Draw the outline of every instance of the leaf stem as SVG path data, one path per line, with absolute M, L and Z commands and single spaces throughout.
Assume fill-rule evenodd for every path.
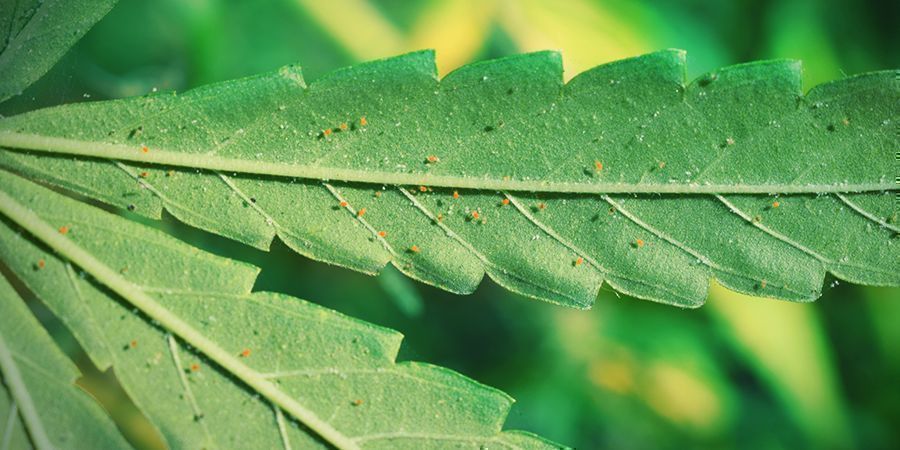
M 83 269 L 104 285 L 119 295 L 170 332 L 178 336 L 263 396 L 278 406 L 335 447 L 342 450 L 359 449 L 358 445 L 350 438 L 344 435 L 253 369 L 242 362 L 234 355 L 206 337 L 199 331 L 167 309 L 142 290 L 140 286 L 133 284 L 52 227 L 31 210 L 18 202 L 5 192 L 0 189 L 0 212 L 58 253 Z M 3 356 L 9 354 L 4 345 L 0 350 L 0 362 L 4 361 Z

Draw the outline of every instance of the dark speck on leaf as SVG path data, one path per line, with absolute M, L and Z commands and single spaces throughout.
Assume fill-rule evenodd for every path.
M 484 127 L 484 131 L 487 132 L 491 132 L 495 130 L 495 127 L 491 125 L 488 125 Z
M 133 204 L 129 204 L 127 207 L 128 211 L 134 211 L 136 208 L 137 207 Z
M 129 133 L 128 138 L 131 139 L 141 134 L 143 130 L 143 126 L 139 126 L 136 128 L 132 129 Z
M 257 201 L 255 197 L 250 197 L 250 199 L 249 199 L 251 203 L 256 203 L 256 201 Z
M 830 132 L 836 131 L 835 130 L 835 126 L 834 124 L 830 124 L 825 128 Z
M 718 75 L 714 73 L 710 74 L 703 78 L 698 81 L 698 85 L 701 87 L 705 87 L 709 85 L 717 79 Z
M 507 95 L 512 95 L 515 91 L 515 89 L 514 88 L 510 88 L 506 91 Z

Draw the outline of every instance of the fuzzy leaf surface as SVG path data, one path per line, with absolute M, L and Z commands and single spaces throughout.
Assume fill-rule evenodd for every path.
M 546 51 L 468 65 L 438 81 L 431 52 L 420 52 L 339 70 L 307 86 L 296 67 L 188 91 L 38 110 L 0 121 L 0 163 L 11 170 L 153 218 L 165 209 L 185 223 L 264 249 L 276 236 L 305 256 L 372 274 L 389 262 L 411 277 L 460 294 L 473 291 L 485 273 L 512 291 L 568 306 L 588 308 L 604 280 L 617 290 L 639 297 L 689 307 L 703 304 L 711 277 L 739 292 L 798 301 L 817 299 L 826 272 L 853 283 L 900 286 L 897 214 L 893 206 L 895 130 L 900 94 L 894 71 L 866 74 L 819 86 L 802 95 L 799 63 L 788 61 L 757 62 L 725 68 L 686 83 L 683 51 L 665 51 L 596 67 L 563 84 L 559 54 Z
M 559 447 L 527 433 L 500 430 L 513 399 L 444 368 L 421 363 L 395 361 L 402 335 L 286 295 L 251 291 L 258 268 L 209 254 L 160 232 L 61 195 L 8 172 L 0 171 L 0 212 L 8 219 L 0 222 L 0 259 L 65 322 L 99 368 L 113 367 L 125 391 L 153 423 L 171 448 L 326 448 L 328 443 L 338 448 L 456 448 L 461 445 L 497 448 L 554 448 Z M 43 267 L 36 271 L 35 261 L 43 261 Z
M 0 393 L 0 449 L 51 449 L 56 448 L 87 449 L 91 448 L 124 449 L 129 447 L 107 414 L 90 396 L 74 384 L 80 374 L 76 367 L 58 347 L 29 310 L 23 300 L 4 277 L 0 275 L 0 374 L 3 388 Z M 32 269 L 39 270 L 37 265 Z

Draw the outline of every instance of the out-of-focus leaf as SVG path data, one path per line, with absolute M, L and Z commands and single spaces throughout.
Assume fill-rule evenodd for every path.
M 424 302 L 411 281 L 400 273 L 392 268 L 386 268 L 379 276 L 379 281 L 386 294 L 392 299 L 399 310 L 409 317 L 416 317 L 420 315 L 423 307 Z
M 438 56 L 437 65 L 438 73 L 445 74 L 471 61 L 484 44 L 495 18 L 495 14 L 498 9 L 497 0 L 458 0 L 455 1 L 434 2 L 418 17 L 411 35 L 407 51 L 425 48 L 433 48 Z
M 516 44 L 520 52 L 531 52 L 549 48 L 566 50 L 562 53 L 567 71 L 564 76 L 569 79 L 599 64 L 643 54 L 657 47 L 650 44 L 650 36 L 640 32 L 633 25 L 632 17 L 617 5 L 585 0 L 573 0 L 562 2 L 547 2 L 539 0 L 524 0 L 515 2 L 503 2 L 497 17 L 498 23 Z
M 810 440 L 824 447 L 852 448 L 852 441 L 845 415 L 846 408 L 833 369 L 834 363 L 814 309 L 805 308 L 800 305 L 778 302 L 766 302 L 716 286 L 711 291 L 712 312 L 723 321 L 723 331 L 733 339 L 733 345 L 744 354 L 758 376 L 769 386 Z
M 822 11 L 825 6 L 820 2 L 803 0 L 793 2 L 775 3 L 769 12 L 767 19 L 767 27 L 768 53 L 770 57 L 781 58 L 798 58 L 808 62 L 804 68 L 805 88 L 840 77 L 842 73 L 829 37 L 824 29 Z M 804 20 L 795 20 L 802 16 Z
M 62 55 L 116 4 L 117 0 L 1 0 L 0 5 L 0 102 L 19 94 L 28 86 L 45 74 Z
M 296 0 L 296 2 L 315 18 L 320 25 L 332 36 L 352 55 L 359 60 L 366 60 L 385 57 L 397 53 L 403 46 L 404 36 L 369 2 L 365 0 L 334 0 L 326 2 L 314 0 Z

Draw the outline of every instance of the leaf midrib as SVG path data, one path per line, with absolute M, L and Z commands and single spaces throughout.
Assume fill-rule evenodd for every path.
M 142 152 L 140 146 L 81 140 L 7 131 L 0 131 L 0 146 L 31 151 L 82 156 L 207 170 L 268 176 L 389 185 L 420 185 L 478 190 L 586 194 L 767 194 L 775 193 L 792 194 L 868 192 L 897 190 L 898 186 L 886 179 L 876 183 L 794 184 L 696 183 L 574 183 L 533 180 L 499 179 L 442 175 L 403 173 L 289 164 L 224 157 L 211 153 L 188 153 L 155 147 L 148 153 Z

